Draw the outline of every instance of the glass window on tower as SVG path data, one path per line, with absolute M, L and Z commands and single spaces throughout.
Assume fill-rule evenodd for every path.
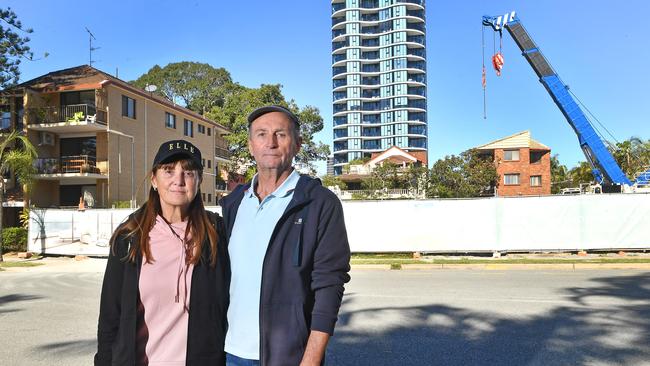
M 393 32 L 393 37 L 394 43 L 406 42 L 407 40 L 407 33 L 405 32 L 395 32 L 394 34 Z
M 360 75 L 356 74 L 352 75 L 347 75 L 347 85 L 360 85 Z
M 391 9 L 389 8 L 387 9 L 383 9 L 379 11 L 379 20 L 386 20 L 390 18 L 391 16 Z
M 346 8 L 358 8 L 359 6 L 359 0 L 346 0 Z
M 391 45 L 392 43 L 392 39 L 391 34 L 384 34 L 386 35 L 381 35 L 379 39 L 380 43 L 379 42 L 380 46 L 384 46 Z
M 346 34 L 351 35 L 360 33 L 359 32 L 359 23 L 348 23 L 350 24 L 346 24 Z
M 347 44 L 351 47 L 358 47 L 360 44 L 360 37 L 358 36 L 350 36 L 348 37 L 349 43 Z
M 382 98 L 385 97 L 389 97 L 393 95 L 392 88 L 393 90 L 392 86 L 384 86 L 380 88 L 380 95 Z
M 408 138 L 403 136 L 399 137 L 396 137 L 395 140 L 396 147 L 397 146 L 401 148 L 407 148 L 408 146 Z
M 347 62 L 347 72 L 359 72 L 360 63 L 357 61 L 353 62 Z
M 392 56 L 392 47 L 385 47 L 380 50 L 380 54 L 382 58 L 386 59 L 387 58 L 391 58 Z
M 395 120 L 398 121 L 408 121 L 408 111 L 404 110 L 399 110 L 395 112 Z M 398 99 L 407 99 L 405 98 L 396 98 L 395 102 L 396 104 Z M 396 105 L 397 108 L 397 103 Z
M 394 17 L 402 17 L 406 15 L 406 7 L 405 5 L 401 5 L 392 8 L 393 10 Z
M 394 56 L 406 56 L 407 54 L 407 46 L 404 44 L 399 45 L 393 46 L 393 52 Z
M 347 110 L 351 111 L 360 110 L 361 108 L 361 101 L 359 100 L 351 100 L 347 101 Z
M 393 122 L 393 113 L 391 112 L 382 112 L 381 115 L 381 123 L 389 123 Z
M 400 81 L 407 81 L 407 77 L 408 77 L 407 71 L 397 71 L 393 73 L 394 77 L 395 82 Z M 405 58 L 404 60 L 406 60 Z
M 402 18 L 401 19 L 397 19 L 393 20 L 393 30 L 399 30 L 406 29 L 406 19 Z
M 349 114 L 348 115 L 348 123 L 351 124 L 360 124 L 361 113 L 351 113 Z
M 360 94 L 360 88 L 356 87 L 352 88 L 347 88 L 347 97 L 350 98 L 359 98 Z
M 392 78 L 392 73 L 384 73 L 386 74 L 381 74 L 380 79 L 381 84 L 388 84 L 392 83 L 393 79 Z M 390 62 L 389 60 L 388 62 Z M 382 65 L 383 67 L 383 64 Z
M 397 97 L 399 98 L 394 98 L 394 103 L 395 107 L 400 107 L 400 106 L 404 107 L 408 105 L 408 98 L 406 97 Z
M 396 95 L 406 95 L 408 90 L 408 88 L 406 84 L 397 84 L 394 86 L 395 94 Z
M 354 49 L 350 49 L 346 50 L 346 59 L 351 60 L 358 60 L 359 58 L 360 50 L 356 48 Z
M 347 11 L 346 14 L 346 21 L 358 21 L 359 19 L 359 12 L 358 10 L 355 10 L 351 11 Z
M 384 7 L 392 5 L 393 1 L 394 0 L 379 0 L 379 7 Z

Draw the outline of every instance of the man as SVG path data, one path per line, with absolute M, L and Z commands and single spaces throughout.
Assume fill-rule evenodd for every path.
M 221 202 L 228 233 L 232 275 L 230 287 L 230 301 L 225 348 L 228 366 L 251 365 L 274 366 L 319 365 L 323 363 L 328 341 L 333 332 L 344 289 L 344 283 L 348 282 L 350 251 L 340 202 L 334 194 L 320 184 L 319 180 L 299 175 L 291 163 L 301 147 L 300 122 L 292 112 L 282 106 L 272 105 L 257 109 L 249 115 L 249 149 L 256 162 L 257 172 L 250 184 L 239 186 Z

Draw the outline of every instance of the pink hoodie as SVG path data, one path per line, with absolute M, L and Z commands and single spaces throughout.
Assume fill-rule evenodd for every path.
M 186 359 L 188 320 L 188 315 L 193 265 L 185 266 L 185 251 L 182 239 L 185 233 L 187 222 L 176 223 L 169 225 L 162 217 L 158 216 L 156 222 L 149 235 L 153 263 L 149 264 L 143 260 L 139 281 L 140 303 L 138 304 L 137 347 L 139 364 L 154 366 L 184 366 Z

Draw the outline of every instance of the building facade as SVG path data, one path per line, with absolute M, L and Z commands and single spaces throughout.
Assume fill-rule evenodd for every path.
M 3 92 L 2 116 L 7 128 L 22 130 L 37 149 L 38 159 L 35 163 L 37 173 L 30 199 L 32 204 L 38 207 L 77 207 L 82 199 L 86 207 L 103 207 L 140 205 L 147 199 L 150 183 L 148 176 L 152 161 L 161 143 L 173 139 L 186 139 L 199 148 L 204 159 L 204 178 L 200 187 L 205 205 L 216 205 L 217 195 L 225 191 L 220 166 L 229 160 L 223 135 L 229 131 L 219 124 L 163 98 L 151 94 L 90 66 L 80 66 L 52 72 L 21 84 Z
M 516 196 L 551 195 L 551 148 L 532 139 L 529 131 L 524 131 L 475 148 L 481 153 L 491 155 L 494 160 L 499 178 L 496 189 L 496 196 Z
M 426 55 L 425 0 L 332 0 L 332 7 L 333 143 L 333 163 L 335 176 L 342 174 L 344 166 L 355 160 L 366 158 L 395 146 L 410 152 L 427 151 Z

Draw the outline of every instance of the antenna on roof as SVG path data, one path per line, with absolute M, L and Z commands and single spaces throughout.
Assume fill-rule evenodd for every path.
M 101 48 L 102 47 L 93 47 L 92 44 L 93 40 L 96 40 L 95 36 L 92 33 L 86 26 L 85 29 L 89 35 L 89 66 L 93 67 L 92 66 L 94 62 L 92 58 L 92 52 Z

